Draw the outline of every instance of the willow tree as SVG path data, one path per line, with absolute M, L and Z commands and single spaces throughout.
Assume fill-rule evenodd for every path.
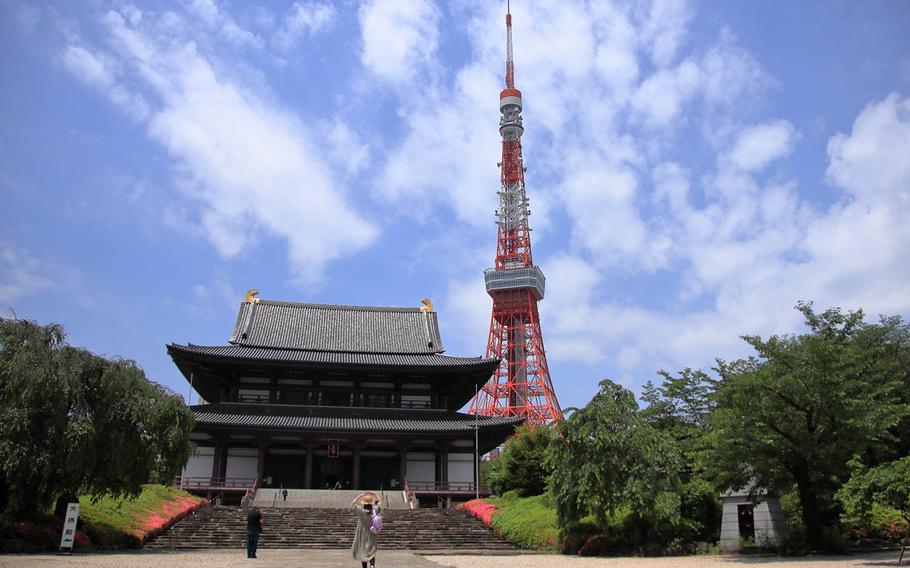
M 0 319 L 0 397 L 5 402 L 0 408 L 0 484 L 4 490 L 2 508 L 18 516 L 29 516 L 45 510 L 61 495 L 137 494 L 149 479 L 171 479 L 184 464 L 191 448 L 188 437 L 193 425 L 192 416 L 180 397 L 161 386 L 147 380 L 142 370 L 132 361 L 107 359 L 66 344 L 63 327 L 57 324 L 43 326 L 24 320 Z
M 557 510 L 557 522 L 562 528 L 569 525 L 592 513 L 602 525 L 610 515 L 620 509 L 627 510 L 647 526 L 675 526 L 680 522 L 679 471 L 681 466 L 677 447 L 671 437 L 651 426 L 640 411 L 633 392 L 611 381 L 600 381 L 600 390 L 585 407 L 570 410 L 570 415 L 556 426 L 558 436 L 551 443 L 548 456 L 553 469 L 550 484 Z

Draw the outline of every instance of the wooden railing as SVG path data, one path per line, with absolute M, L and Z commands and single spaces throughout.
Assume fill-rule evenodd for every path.
M 475 486 L 474 482 L 459 482 L 437 481 L 432 482 L 424 481 L 409 481 L 405 480 L 406 491 L 413 493 L 429 492 L 432 493 L 475 493 Z M 486 491 L 482 487 L 480 491 Z
M 174 485 L 186 489 L 214 489 L 232 491 L 248 491 L 256 485 L 256 478 L 236 477 L 192 477 L 182 476 L 175 479 Z

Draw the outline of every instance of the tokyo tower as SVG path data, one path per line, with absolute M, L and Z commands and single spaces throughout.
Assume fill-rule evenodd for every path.
M 515 88 L 510 10 L 506 10 L 506 46 L 505 87 L 500 94 L 500 131 L 502 142 L 500 205 L 496 212 L 498 231 L 495 265 L 484 272 L 486 291 L 494 300 L 486 356 L 501 358 L 501 364 L 471 403 L 469 412 L 489 416 L 522 416 L 533 424 L 546 424 L 563 417 L 552 384 L 547 364 L 537 303 L 544 298 L 545 279 L 543 273 L 533 262 L 528 217 L 530 213 L 525 187 L 521 140 L 523 133 L 521 92 Z

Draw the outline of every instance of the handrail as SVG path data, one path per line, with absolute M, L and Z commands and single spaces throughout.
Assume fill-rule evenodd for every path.
M 409 505 L 409 509 L 417 509 L 417 504 L 416 497 L 410 489 L 409 482 L 405 479 L 402 484 L 403 490 L 405 497 L 406 501 Z
M 259 482 L 259 478 L 256 478 L 253 483 L 252 487 L 247 490 L 244 495 L 241 501 L 241 506 L 244 507 L 250 506 L 255 499 L 258 490 Z
M 194 518 L 201 509 L 196 509 L 173 524 L 168 530 L 168 545 L 171 550 L 175 549 L 179 536 L 182 535 L 185 526 L 180 525 L 190 519 Z

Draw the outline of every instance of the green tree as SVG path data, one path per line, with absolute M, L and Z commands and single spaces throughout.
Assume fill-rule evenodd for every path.
M 548 456 L 553 467 L 551 489 L 557 508 L 557 521 L 560 527 L 566 527 L 592 513 L 603 527 L 608 516 L 620 508 L 628 509 L 633 516 L 651 523 L 674 525 L 680 521 L 679 478 L 679 455 L 672 438 L 649 425 L 640 412 L 632 392 L 609 380 L 600 382 L 600 390 L 586 406 L 580 409 L 571 409 L 568 418 L 556 426 L 558 435 L 551 444 Z
M 845 313 L 835 308 L 816 315 L 809 303 L 796 306 L 803 314 L 811 333 L 797 336 L 773 336 L 766 341 L 754 336 L 743 337 L 755 350 L 758 356 L 729 363 L 717 362 L 721 378 L 706 458 L 720 487 L 743 487 L 748 484 L 781 490 L 796 486 L 809 545 L 817 549 L 827 548 L 826 529 L 836 527 L 838 512 L 833 494 L 849 476 L 848 462 L 854 454 L 894 445 L 894 429 L 909 411 L 900 391 L 907 383 L 908 328 L 900 318 L 882 318 L 879 324 L 866 324 L 861 311 Z
M 896 509 L 908 524 L 908 530 L 910 530 L 910 455 L 901 459 L 886 463 L 867 469 L 857 457 L 850 462 L 852 474 L 848 482 L 837 491 L 836 496 L 843 506 L 843 517 L 845 521 L 853 523 L 869 523 L 875 505 Z
M 553 437 L 553 432 L 550 428 L 540 427 L 525 423 L 507 440 L 502 454 L 499 460 L 501 464 L 493 485 L 499 494 L 512 490 L 523 496 L 541 495 L 546 489 L 548 479 L 552 470 L 546 458 L 547 449 Z
M 5 486 L 7 500 L 3 507 L 16 515 L 29 516 L 44 510 L 58 497 L 65 494 L 136 494 L 149 478 L 169 479 L 179 471 L 191 449 L 188 435 L 193 426 L 191 414 L 180 397 L 147 380 L 139 367 L 131 361 L 105 359 L 66 344 L 62 327 L 56 324 L 42 326 L 23 320 L 0 319 L 0 394 L 5 403 L 0 409 L 0 483 Z
M 704 541 L 715 541 L 719 535 L 722 505 L 719 496 L 710 480 L 700 457 L 703 452 L 707 433 L 710 427 L 710 417 L 715 404 L 714 399 L 717 381 L 702 371 L 685 368 L 675 376 L 665 371 L 658 372 L 663 379 L 658 387 L 649 381 L 643 386 L 641 399 L 648 405 L 641 412 L 648 424 L 670 436 L 675 442 L 680 454 L 680 512 L 683 522 L 692 532 L 691 536 Z

